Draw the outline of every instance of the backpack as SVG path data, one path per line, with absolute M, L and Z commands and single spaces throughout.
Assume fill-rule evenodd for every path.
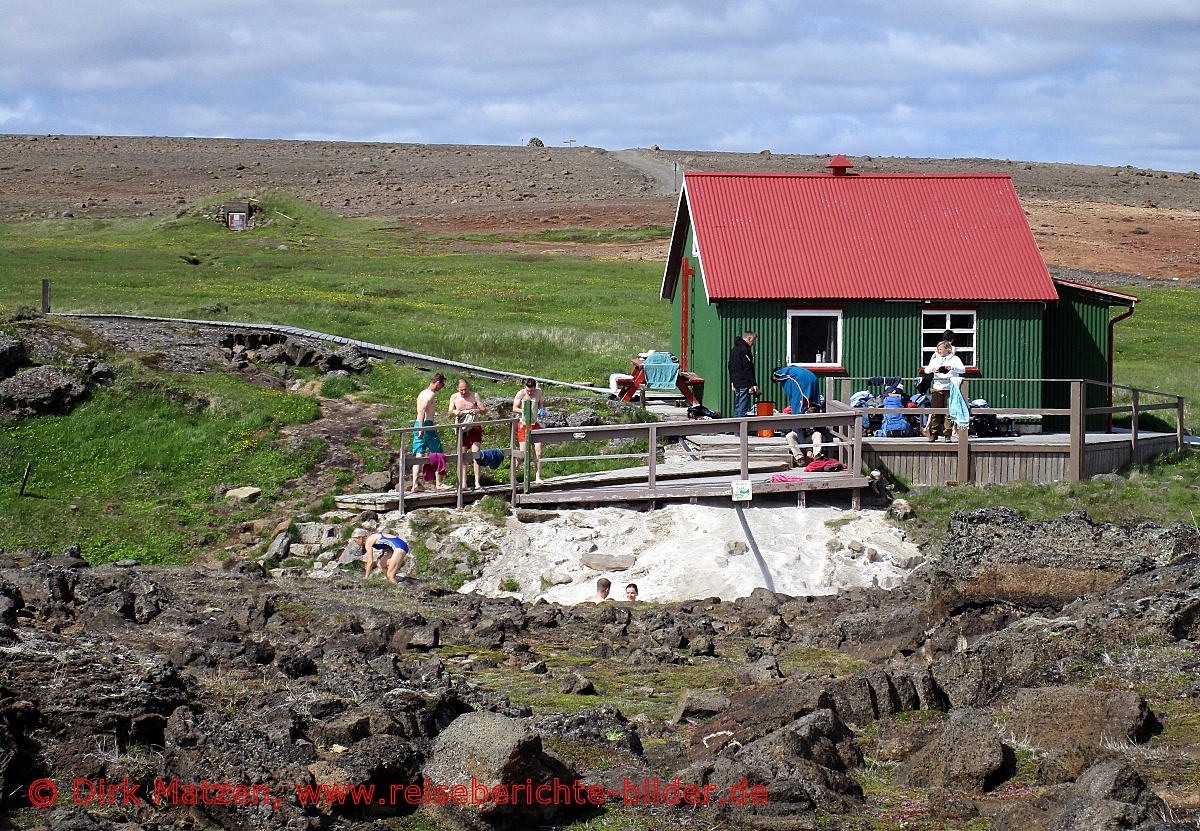
M 910 426 L 908 418 L 902 413 L 888 413 L 883 416 L 881 431 L 884 435 L 893 431 L 908 433 Z M 903 406 L 902 395 L 889 395 L 884 398 L 882 406 L 890 408 L 898 408 Z
M 831 472 L 845 470 L 845 466 L 839 461 L 834 459 L 821 459 L 810 462 L 805 468 L 805 472 Z
M 721 419 L 721 413 L 711 410 L 701 405 L 694 405 L 687 408 L 687 415 L 689 420 L 714 419 Z

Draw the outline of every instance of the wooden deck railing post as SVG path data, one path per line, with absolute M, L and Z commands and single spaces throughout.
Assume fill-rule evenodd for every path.
M 1140 402 L 1139 397 L 1140 390 L 1136 388 L 1132 392 L 1131 433 L 1131 462 L 1136 463 L 1139 461 L 1139 406 Z
M 1083 459 L 1085 443 L 1084 388 L 1084 382 L 1080 380 L 1072 380 L 1070 384 L 1070 446 L 1068 477 L 1069 482 L 1078 482 L 1082 479 L 1083 471 Z
M 649 427 L 649 454 L 648 477 L 649 488 L 654 489 L 656 486 L 657 427 L 653 423 Z
M 851 455 L 852 463 L 849 467 L 856 475 L 860 473 L 863 465 L 862 460 L 862 419 L 857 417 L 854 419 L 853 442 L 853 447 Z
M 453 424 L 456 434 L 456 456 L 457 460 L 456 473 L 456 510 L 462 510 L 463 506 L 463 482 L 465 478 L 465 462 L 463 456 L 463 433 L 461 424 Z
M 834 376 L 827 376 L 825 379 L 825 396 L 826 408 L 828 411 L 828 402 L 835 400 L 834 389 Z
M 510 503 L 515 506 L 517 493 L 516 482 L 516 421 L 514 420 L 510 425 L 510 442 L 509 465 L 510 469 L 509 473 L 510 483 Z
M 958 485 L 968 485 L 971 481 L 969 451 L 969 428 L 965 429 L 959 429 L 957 432 L 957 459 L 956 480 Z
M 740 424 L 740 475 L 742 480 L 746 480 L 749 476 L 748 461 L 748 419 L 742 418 Z
M 1176 404 L 1177 414 L 1177 428 L 1176 432 L 1177 444 L 1177 450 L 1181 450 L 1184 445 L 1185 428 L 1184 424 L 1185 412 L 1185 398 L 1177 396 Z
M 405 477 L 407 466 L 405 433 L 401 433 L 400 438 L 399 471 L 397 477 L 397 487 L 399 495 L 398 504 L 398 511 L 402 516 L 405 512 L 405 487 L 406 489 Z

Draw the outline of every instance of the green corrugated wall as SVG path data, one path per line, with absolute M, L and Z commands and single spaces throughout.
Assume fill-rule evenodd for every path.
M 1081 378 L 1108 381 L 1108 324 L 1110 317 L 1110 305 L 1101 296 L 1059 285 L 1060 302 L 1047 308 L 1045 316 L 1043 351 L 1043 378 Z M 1044 395 L 1047 407 L 1066 407 L 1070 404 L 1068 385 L 1047 383 Z M 1102 387 L 1088 386 L 1086 407 L 1107 407 L 1107 391 Z M 1104 430 L 1108 419 L 1102 416 L 1088 416 L 1087 430 Z M 1054 419 L 1050 426 L 1056 429 L 1066 429 L 1066 418 Z
M 692 261 L 697 273 L 690 286 L 691 304 L 689 368 L 705 378 L 705 405 L 731 415 L 734 406 L 725 363 L 734 340 L 748 329 L 760 333 L 754 349 L 758 378 L 766 399 L 774 400 L 778 408 L 786 403 L 780 387 L 769 380 L 771 371 L 786 362 L 786 314 L 788 307 L 818 308 L 818 304 L 741 301 L 707 305 L 698 264 Z M 985 397 L 995 406 L 1040 407 L 1042 385 L 992 382 L 986 378 L 1042 378 L 1042 303 L 986 303 L 978 306 L 977 329 L 981 378 L 972 378 L 969 391 L 972 398 Z M 832 308 L 843 308 L 843 366 L 851 377 L 898 375 L 909 380 L 915 376 L 920 365 L 920 303 L 875 301 L 849 303 Z M 678 345 L 680 291 L 676 293 L 675 336 Z

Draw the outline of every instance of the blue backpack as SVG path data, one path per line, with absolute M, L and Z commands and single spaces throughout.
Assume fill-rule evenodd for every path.
M 905 413 L 888 413 L 884 415 L 881 431 L 884 435 L 891 431 L 902 432 L 906 435 L 909 433 L 910 425 Z M 888 395 L 884 399 L 882 406 L 890 408 L 899 408 L 904 406 L 902 396 L 898 395 Z

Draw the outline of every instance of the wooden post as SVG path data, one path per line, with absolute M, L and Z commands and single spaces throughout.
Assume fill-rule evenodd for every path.
M 1135 387 L 1132 391 L 1131 435 L 1131 462 L 1136 463 L 1139 461 L 1138 450 L 1139 452 L 1139 407 L 1140 403 L 1139 396 L 1139 390 Z
M 826 376 L 825 381 L 825 393 L 826 411 L 828 411 L 828 402 L 834 400 L 834 377 L 832 376 Z
M 530 483 L 532 459 L 532 435 L 533 431 L 532 426 L 534 422 L 533 403 L 532 399 L 526 399 L 523 403 L 522 422 L 525 426 L 524 459 L 524 477 L 523 490 L 527 495 L 530 491 Z
M 862 466 L 862 419 L 859 417 L 855 417 L 854 422 L 852 460 L 851 470 L 857 475 L 861 474 Z
M 740 423 L 740 475 L 742 480 L 746 480 L 749 476 L 748 461 L 748 420 L 744 417 Z
M 23 497 L 31 472 L 32 462 L 28 462 L 25 468 L 18 495 Z
M 1078 482 L 1082 479 L 1085 432 L 1083 382 L 1078 380 L 1072 380 L 1070 384 L 1070 431 L 1069 444 L 1070 450 L 1068 476 L 1068 482 Z
M 465 466 L 463 456 L 463 433 L 461 424 L 455 423 L 454 427 L 456 435 L 456 455 L 457 459 L 456 482 L 456 510 L 462 510 L 463 506 L 463 486 Z
M 956 478 L 959 485 L 967 485 L 971 482 L 970 470 L 969 447 L 969 427 L 967 428 L 958 430 L 957 455 L 957 474 Z
M 399 459 L 399 472 L 397 478 L 398 484 L 397 486 L 399 495 L 398 504 L 398 511 L 402 516 L 405 512 L 405 496 L 406 490 L 405 479 L 407 470 L 406 447 L 406 434 L 401 432 L 401 443 Z
M 515 455 L 517 446 L 516 441 L 516 426 L 517 422 L 515 420 L 510 423 L 510 451 L 509 455 L 510 477 L 510 503 L 515 507 L 517 501 L 516 474 L 516 462 Z
M 649 449 L 648 484 L 651 489 L 656 488 L 657 427 L 654 423 L 649 426 Z
M 1185 428 L 1184 424 L 1185 414 L 1185 398 L 1177 396 L 1177 428 L 1176 432 L 1177 444 L 1177 449 L 1181 450 L 1184 445 Z
M 42 312 L 44 315 L 50 313 L 51 307 L 51 281 L 48 279 L 42 279 Z

